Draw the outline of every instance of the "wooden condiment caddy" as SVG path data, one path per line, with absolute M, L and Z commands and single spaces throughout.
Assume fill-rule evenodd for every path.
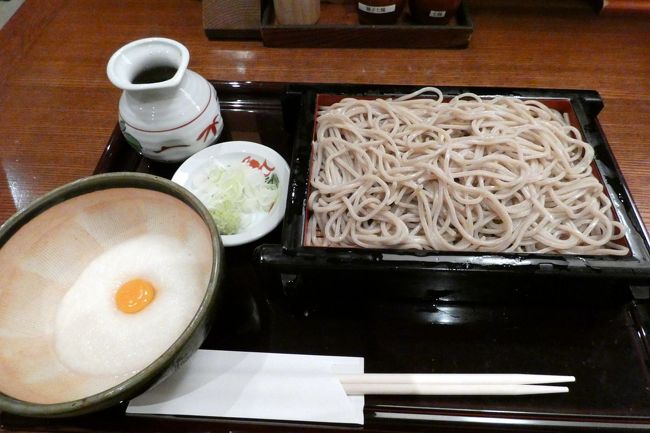
M 272 0 L 203 0 L 204 29 L 209 39 L 226 39 L 241 38 L 243 33 L 247 38 L 261 39 L 265 46 L 273 47 L 306 48 L 330 47 L 343 48 L 464 48 L 468 46 L 473 30 L 473 25 L 464 1 L 447 25 L 425 25 L 414 23 L 408 11 L 402 12 L 395 24 L 364 25 L 359 23 L 357 3 L 346 0 L 332 0 L 321 2 L 320 19 L 314 25 L 287 25 L 278 23 Z M 236 16 L 236 23 L 229 22 L 224 18 Z M 256 18 L 257 28 L 252 27 Z

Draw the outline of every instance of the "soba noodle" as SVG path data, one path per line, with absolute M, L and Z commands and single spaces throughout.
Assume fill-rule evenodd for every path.
M 612 205 L 601 184 L 592 173 L 593 148 L 581 139 L 580 133 L 558 112 L 537 101 L 503 97 L 484 99 L 468 92 L 443 103 L 442 93 L 437 88 L 425 88 L 394 100 L 364 100 L 347 98 L 319 112 L 310 179 L 312 191 L 307 202 L 310 213 L 305 240 L 305 245 L 320 246 L 416 249 L 451 251 L 516 252 L 603 255 L 625 255 L 628 249 L 614 241 L 625 236 L 622 224 L 613 220 Z M 425 92 L 433 92 L 436 98 L 415 98 Z

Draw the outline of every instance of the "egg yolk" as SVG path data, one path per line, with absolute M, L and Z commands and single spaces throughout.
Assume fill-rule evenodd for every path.
M 155 287 L 149 282 L 142 279 L 133 279 L 123 284 L 117 291 L 115 297 L 115 301 L 118 309 L 123 312 L 131 314 L 139 312 L 148 306 L 153 300 L 155 296 Z

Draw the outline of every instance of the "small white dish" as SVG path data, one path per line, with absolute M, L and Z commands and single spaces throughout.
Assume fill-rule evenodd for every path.
M 193 193 L 194 177 L 206 171 L 209 166 L 220 164 L 227 165 L 242 163 L 247 163 L 254 169 L 264 170 L 265 175 L 270 172 L 276 174 L 279 181 L 278 185 L 279 195 L 271 210 L 262 218 L 252 223 L 241 232 L 230 235 L 221 235 L 223 246 L 237 246 L 257 240 L 272 231 L 282 220 L 285 212 L 290 169 L 284 158 L 271 148 L 253 142 L 241 141 L 231 141 L 217 144 L 202 150 L 187 159 L 178 169 L 172 177 L 172 181 L 184 187 Z

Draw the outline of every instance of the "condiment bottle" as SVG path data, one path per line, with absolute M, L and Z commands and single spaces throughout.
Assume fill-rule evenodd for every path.
M 411 15 L 415 21 L 421 24 L 437 24 L 439 25 L 446 24 L 450 21 L 451 17 L 455 16 L 457 10 L 462 0 L 409 0 L 409 6 Z
M 309 25 L 314 24 L 320 19 L 320 0 L 274 0 L 274 7 L 277 20 L 278 23 L 284 25 Z
M 402 11 L 405 1 L 406 0 L 359 0 L 357 4 L 357 10 L 359 18 L 359 22 L 362 24 L 378 25 L 395 24 L 397 21 Z

